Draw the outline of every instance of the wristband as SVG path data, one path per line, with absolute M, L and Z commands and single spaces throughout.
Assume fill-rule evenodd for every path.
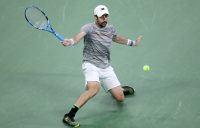
M 136 44 L 135 40 L 133 41 L 129 39 L 128 40 L 127 45 L 130 46 L 135 46 Z
M 72 41 L 70 43 L 71 47 L 72 46 L 75 44 L 75 40 L 74 42 L 73 38 L 72 38 L 68 40 Z

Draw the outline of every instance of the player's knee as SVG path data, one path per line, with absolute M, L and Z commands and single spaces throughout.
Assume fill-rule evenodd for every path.
M 91 97 L 95 96 L 99 91 L 100 90 L 100 86 L 97 84 L 93 84 L 95 83 L 91 84 L 88 84 L 87 92 L 88 91 L 90 95 L 90 97 Z
M 116 101 L 119 102 L 123 102 L 125 98 L 124 99 L 124 95 L 119 95 L 115 96 Z
M 99 89 L 95 88 L 91 88 L 93 89 L 89 89 L 88 91 L 90 95 L 90 97 L 92 97 L 96 95 L 99 91 Z
M 124 95 L 122 90 L 120 86 L 114 88 L 110 90 L 109 90 L 113 97 L 117 102 L 123 102 L 124 100 Z

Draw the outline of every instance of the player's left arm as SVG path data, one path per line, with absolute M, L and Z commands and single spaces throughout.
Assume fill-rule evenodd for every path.
M 131 46 L 135 46 L 139 45 L 142 39 L 142 36 L 138 36 L 135 40 L 131 40 L 119 35 L 114 35 L 112 40 L 117 43 Z

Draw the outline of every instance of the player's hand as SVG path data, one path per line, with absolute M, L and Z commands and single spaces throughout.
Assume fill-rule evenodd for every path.
M 141 41 L 143 36 L 138 36 L 135 40 L 135 46 L 139 45 Z
M 74 45 L 74 40 L 72 39 L 64 39 L 63 43 L 62 41 L 63 46 L 69 46 Z

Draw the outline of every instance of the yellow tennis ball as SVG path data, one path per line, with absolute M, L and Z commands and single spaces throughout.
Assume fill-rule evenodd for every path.
M 144 71 L 149 71 L 150 69 L 149 65 L 144 65 L 143 68 Z

